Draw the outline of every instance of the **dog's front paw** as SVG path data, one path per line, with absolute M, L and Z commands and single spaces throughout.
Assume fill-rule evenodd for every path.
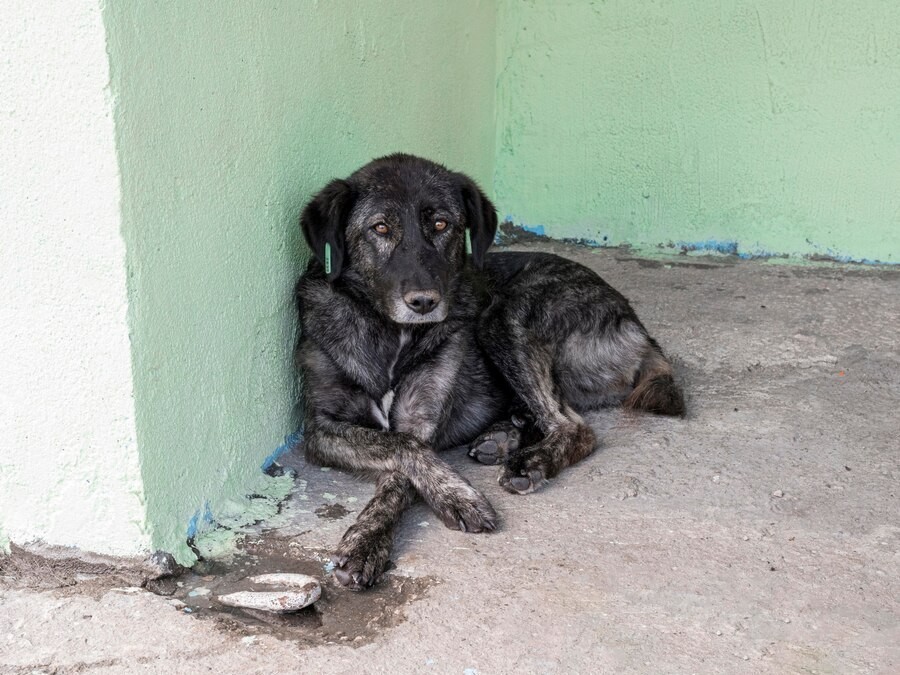
M 357 524 L 347 530 L 332 557 L 334 579 L 341 585 L 351 590 L 362 590 L 375 584 L 388 568 L 393 538 L 391 531 L 364 529 Z
M 440 493 L 438 503 L 433 506 L 440 520 L 449 528 L 474 533 L 493 531 L 496 527 L 498 517 L 489 501 L 476 490 L 466 483 L 460 485 L 443 487 Z
M 519 449 L 522 436 L 522 431 L 511 423 L 500 423 L 483 433 L 470 444 L 468 455 L 480 463 L 487 465 L 493 465 L 502 464 L 510 453 Z

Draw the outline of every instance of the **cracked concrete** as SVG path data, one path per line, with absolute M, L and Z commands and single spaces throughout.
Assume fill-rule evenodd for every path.
M 631 299 L 650 331 L 675 358 L 688 395 L 690 414 L 684 421 L 607 412 L 592 417 L 603 443 L 597 453 L 531 496 L 511 496 L 496 486 L 496 468 L 477 465 L 457 451 L 450 459 L 494 503 L 503 523 L 494 535 L 469 535 L 445 529 L 423 505 L 406 516 L 396 544 L 394 579 L 429 578 L 435 583 L 389 608 L 392 617 L 356 643 L 338 630 L 305 642 L 273 629 L 230 630 L 187 613 L 180 601 L 136 589 L 29 589 L 8 579 L 0 591 L 0 673 L 100 673 L 179 672 L 465 673 L 894 673 L 900 671 L 900 440 L 900 270 L 833 265 L 799 266 L 709 258 L 636 259 L 616 250 L 592 251 L 544 242 L 540 248 L 560 251 L 590 265 Z M 268 543 L 309 558 L 323 577 L 325 555 L 372 493 L 371 487 L 337 471 L 321 471 L 291 457 L 300 479 L 283 511 L 285 526 L 250 537 L 250 548 Z M 380 598 L 382 619 L 391 597 L 351 593 L 327 586 L 330 599 L 366 611 Z

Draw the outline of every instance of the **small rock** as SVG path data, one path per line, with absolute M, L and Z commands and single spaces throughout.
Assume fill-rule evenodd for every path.
M 718 483 L 720 480 L 720 475 L 718 474 L 712 476 L 712 481 L 716 483 Z
M 157 551 L 144 560 L 142 565 L 143 573 L 150 579 L 156 579 L 179 574 L 184 568 L 177 564 L 173 556 L 169 553 L 161 551 Z
M 336 499 L 336 495 L 331 493 L 326 492 L 322 494 L 322 497 L 327 500 L 332 500 Z
M 203 587 L 199 587 L 192 590 L 188 593 L 188 596 L 191 597 L 206 596 L 211 594 L 210 589 Z
M 781 498 L 785 495 L 784 494 L 782 490 L 776 490 L 772 492 L 772 496 L 776 498 Z

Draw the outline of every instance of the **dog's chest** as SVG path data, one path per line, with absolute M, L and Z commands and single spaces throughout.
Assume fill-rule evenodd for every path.
M 370 398 L 370 411 L 375 420 L 381 427 L 385 431 L 390 430 L 390 416 L 395 396 L 395 392 L 394 388 L 390 388 L 380 399 Z M 394 384 L 394 372 L 401 353 L 409 342 L 411 337 L 409 331 L 401 330 L 398 346 L 388 365 L 388 381 Z

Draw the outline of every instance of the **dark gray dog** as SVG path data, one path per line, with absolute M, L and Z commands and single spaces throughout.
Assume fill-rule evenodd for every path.
M 342 539 L 334 555 L 336 581 L 355 590 L 372 585 L 388 567 L 394 528 L 404 510 L 420 495 L 448 527 L 469 532 L 492 531 L 497 517 L 489 502 L 435 452 L 467 443 L 472 457 L 482 463 L 502 465 L 498 483 L 510 492 L 526 494 L 593 452 L 596 437 L 579 413 L 614 404 L 666 415 L 683 415 L 684 403 L 670 364 L 622 295 L 585 267 L 554 255 L 537 253 L 487 253 L 498 226 L 494 207 L 470 178 L 423 159 L 399 154 L 375 160 L 344 180 L 330 182 L 305 208 L 300 223 L 313 255 L 296 288 L 302 333 L 296 353 L 305 389 L 305 450 L 308 461 L 375 477 L 377 493 Z

